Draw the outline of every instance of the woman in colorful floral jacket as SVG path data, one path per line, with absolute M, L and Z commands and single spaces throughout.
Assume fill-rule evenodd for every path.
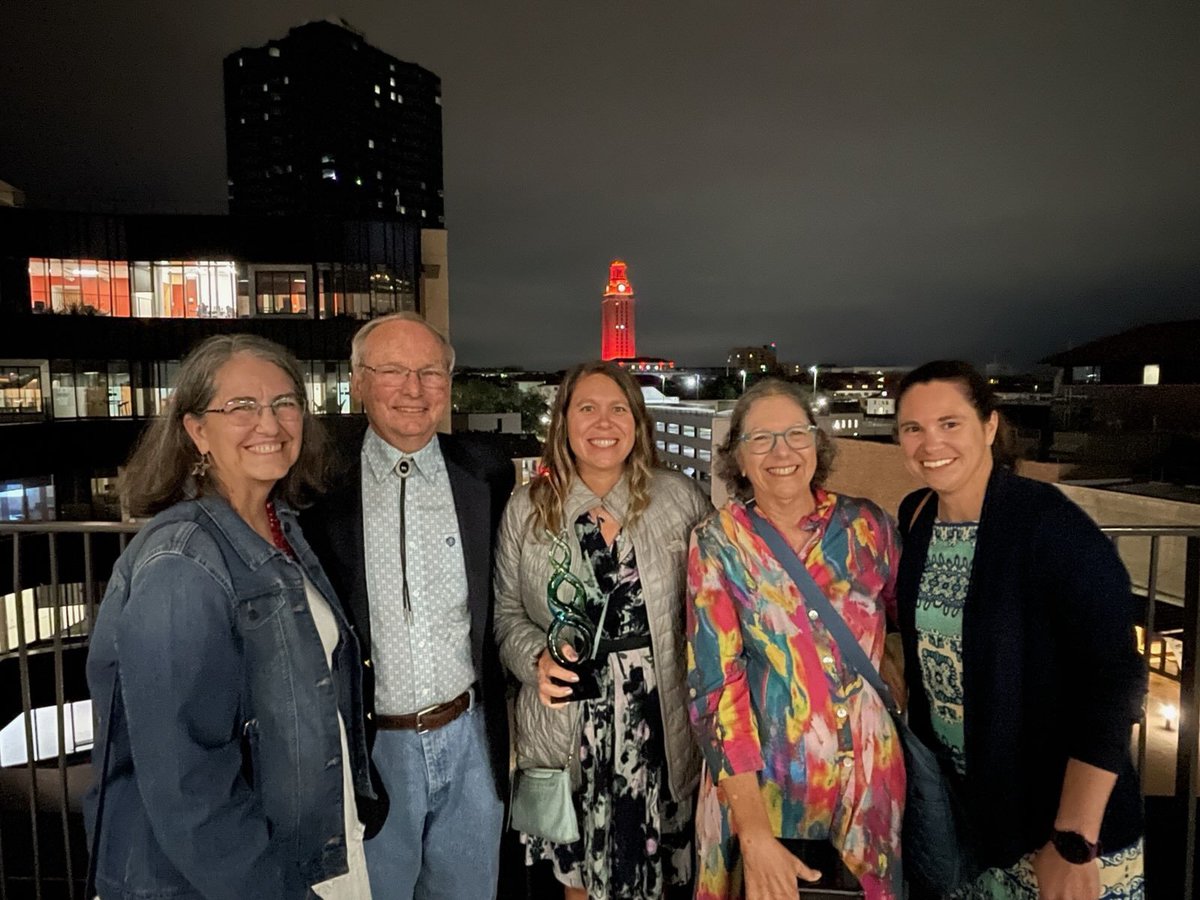
M 883 512 L 868 501 L 837 495 L 821 488 L 833 456 L 832 442 L 816 426 L 805 396 L 792 384 L 768 379 L 745 393 L 732 414 L 730 433 L 719 451 L 718 469 L 734 497 L 695 530 L 690 548 L 688 582 L 689 689 L 692 723 L 705 757 L 708 778 L 702 778 L 696 825 L 699 860 L 696 898 L 796 898 L 797 880 L 817 877 L 781 841 L 828 839 L 871 899 L 902 896 L 899 841 L 905 784 L 901 748 L 890 717 L 879 697 L 847 668 L 835 641 L 750 523 L 751 508 L 756 508 L 784 537 L 877 666 L 884 652 L 885 611 L 892 611 L 898 550 L 894 526 Z

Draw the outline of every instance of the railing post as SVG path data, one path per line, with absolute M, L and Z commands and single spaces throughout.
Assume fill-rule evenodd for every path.
M 74 900 L 75 888 L 70 829 L 65 717 L 65 683 L 63 665 L 63 636 L 64 624 L 62 587 L 59 575 L 58 546 L 56 533 L 49 533 L 48 538 L 52 607 L 52 639 L 55 685 L 55 701 L 57 740 L 57 759 L 59 779 L 59 797 L 63 840 L 66 881 L 66 898 Z
M 29 651 L 26 631 L 20 572 L 20 555 L 21 535 L 16 532 L 13 536 L 13 587 L 17 625 L 18 665 L 27 754 L 26 767 L 29 779 L 28 792 L 30 808 L 30 819 L 34 890 L 36 900 L 42 900 L 42 885 L 38 822 L 39 790 L 38 790 L 31 679 L 29 668 Z M 35 632 L 36 628 L 36 604 L 35 600 Z
M 1143 700 L 1141 721 L 1138 730 L 1138 751 L 1137 764 L 1143 793 L 1145 793 L 1148 773 L 1146 768 L 1147 732 L 1150 717 L 1147 705 L 1149 698 L 1149 680 L 1152 667 L 1152 646 L 1155 630 L 1159 535 L 1150 535 L 1149 569 L 1147 580 L 1147 595 L 1148 599 L 1144 631 L 1143 654 L 1147 693 Z
M 1184 595 L 1184 619 L 1182 665 L 1180 675 L 1180 723 L 1179 727 L 1175 795 L 1184 798 L 1186 818 L 1184 889 L 1183 896 L 1195 896 L 1195 862 L 1197 831 L 1197 743 L 1200 738 L 1200 665 L 1197 656 L 1200 645 L 1200 537 L 1190 535 L 1186 540 L 1186 553 Z

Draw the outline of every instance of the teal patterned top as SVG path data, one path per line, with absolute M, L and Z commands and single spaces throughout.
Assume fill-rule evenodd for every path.
M 917 650 L 921 669 L 921 680 L 928 699 L 933 732 L 950 753 L 955 770 L 965 775 L 962 663 L 962 613 L 969 589 L 979 523 L 936 523 L 934 527 L 920 583 L 916 607 Z

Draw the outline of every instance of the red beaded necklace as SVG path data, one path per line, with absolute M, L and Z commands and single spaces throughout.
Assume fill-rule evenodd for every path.
M 289 556 L 294 558 L 294 553 L 283 532 L 273 501 L 267 501 L 266 506 L 266 511 L 273 544 L 279 549 Z

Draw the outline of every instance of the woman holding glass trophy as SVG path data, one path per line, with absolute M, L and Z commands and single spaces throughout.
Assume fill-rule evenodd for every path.
M 693 798 L 699 774 L 699 756 L 688 727 L 684 681 L 686 665 L 683 600 L 689 532 L 711 507 L 707 498 L 691 478 L 657 467 L 652 428 L 638 385 L 627 372 L 611 363 L 592 361 L 569 371 L 556 396 L 539 476 L 515 493 L 505 512 L 497 551 L 495 628 L 503 662 L 521 682 L 514 735 L 518 770 L 514 785 L 512 826 L 522 832 L 527 866 L 548 859 L 568 898 L 657 898 L 690 881 Z

